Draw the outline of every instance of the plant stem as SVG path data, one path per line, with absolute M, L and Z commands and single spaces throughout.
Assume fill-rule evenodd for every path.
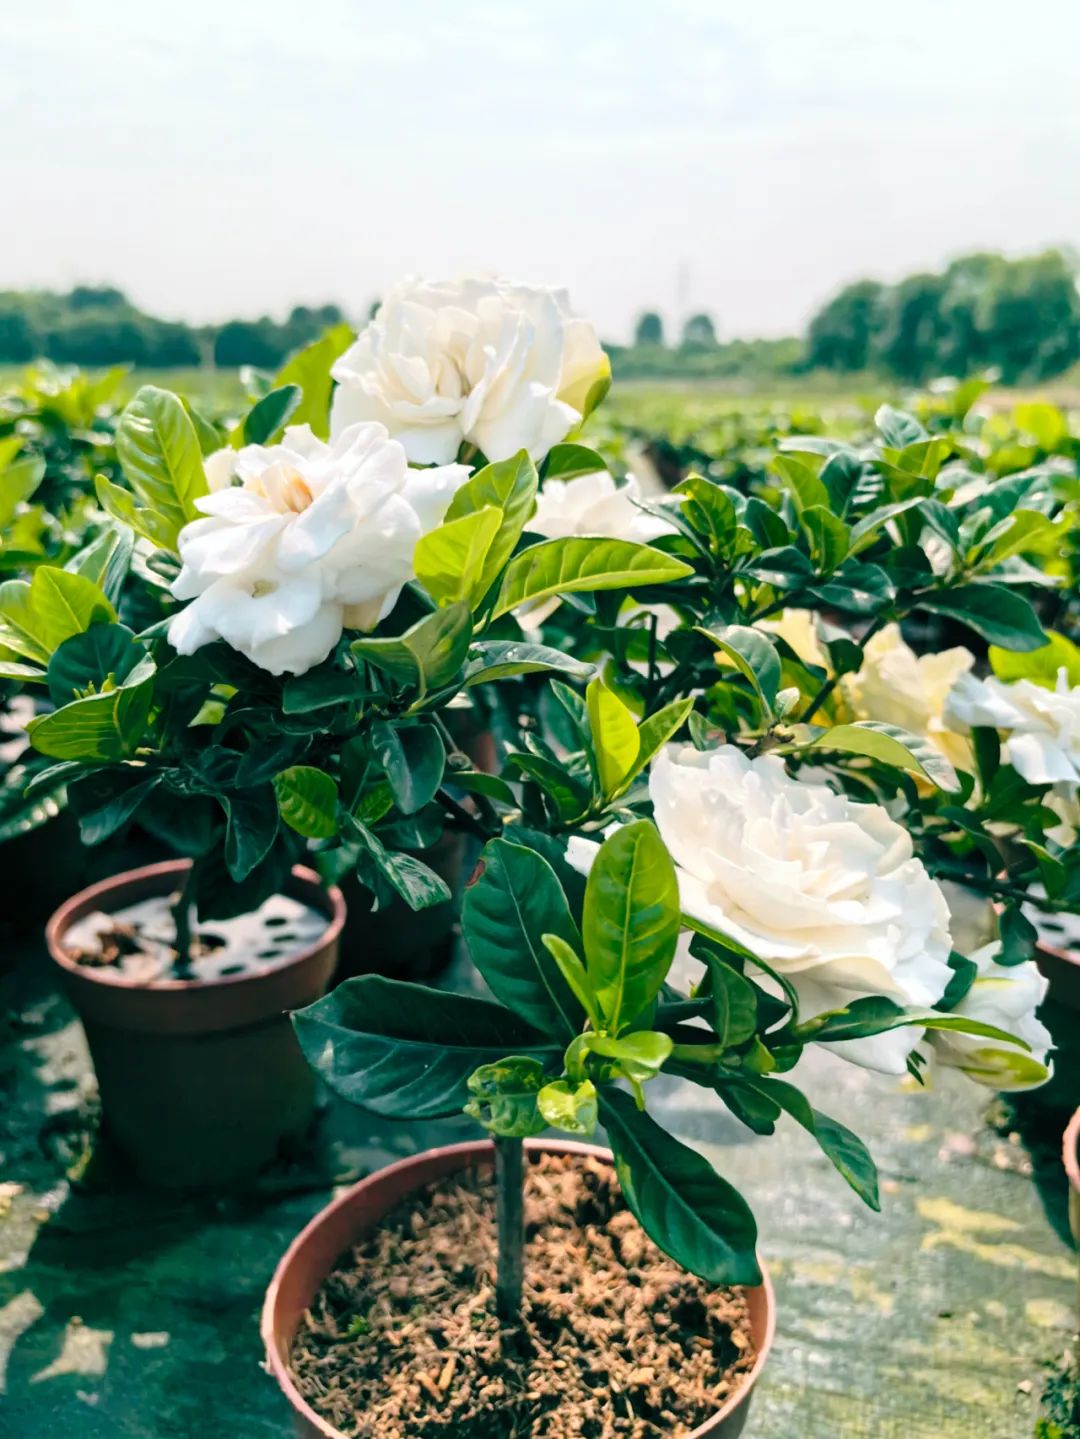
M 436 794 L 436 799 L 459 826 L 486 842 L 500 833 L 500 827 L 497 823 L 493 826 L 485 826 L 479 817 L 469 812 L 464 806 L 460 804 L 441 787 Z
M 517 1324 L 521 1317 L 524 1258 L 524 1151 L 522 1140 L 496 1136 L 494 1140 L 495 1154 L 497 1241 L 496 1307 L 499 1318 L 505 1323 Z
M 800 718 L 800 723 L 807 723 L 836 688 L 840 677 L 836 674 L 824 682 Z M 864 653 L 867 644 L 889 620 L 885 614 L 879 614 L 871 623 L 858 643 L 860 650 Z
M 175 935 L 175 952 L 174 968 L 178 971 L 189 970 L 191 963 L 191 949 L 195 926 L 195 908 L 193 900 L 195 871 L 195 865 L 193 861 L 185 874 L 175 902 L 172 907 Z

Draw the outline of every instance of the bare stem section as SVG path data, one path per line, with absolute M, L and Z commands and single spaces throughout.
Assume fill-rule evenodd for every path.
M 496 1296 L 498 1316 L 505 1322 L 517 1323 L 521 1316 L 524 1258 L 524 1149 L 521 1139 L 495 1137 L 496 1204 L 498 1254 L 497 1259 Z

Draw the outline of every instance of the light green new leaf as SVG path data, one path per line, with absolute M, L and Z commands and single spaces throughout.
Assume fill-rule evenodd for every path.
M 193 425 L 177 395 L 153 386 L 142 386 L 122 413 L 116 436 L 117 452 L 125 478 L 138 499 L 162 522 L 172 537 L 171 548 L 180 529 L 198 514 L 194 502 L 208 491 L 198 438 Z
M 586 704 L 593 749 L 601 791 L 606 798 L 614 795 L 633 769 L 640 750 L 639 732 L 634 715 L 611 690 L 606 687 L 601 679 L 595 677 L 586 689 Z
M 306 838 L 331 838 L 337 830 L 338 786 L 332 777 L 319 768 L 297 764 L 280 772 L 274 777 L 273 784 L 281 818 L 291 828 Z
M 501 524 L 487 551 L 475 590 L 476 597 L 481 598 L 492 586 L 512 554 L 524 528 L 534 511 L 538 484 L 536 468 L 526 451 L 522 450 L 512 458 L 487 466 L 479 471 L 457 490 L 446 513 L 446 521 L 451 522 L 491 506 L 503 512 Z
M 673 1042 L 670 1036 L 664 1033 L 646 1030 L 633 1032 L 617 1038 L 587 1032 L 583 1037 L 584 1047 L 598 1056 L 615 1061 L 624 1075 L 634 1081 L 646 1081 L 659 1073 L 672 1052 Z
M 691 566 L 648 546 L 627 541 L 586 537 L 576 537 L 544 541 L 518 553 L 507 567 L 493 613 L 493 619 L 511 611 L 527 601 L 536 601 L 563 594 L 656 585 L 686 577 L 693 572 Z
M 40 752 L 58 759 L 99 760 L 115 760 L 131 757 L 141 742 L 152 696 L 152 681 L 145 680 L 137 684 L 77 700 L 28 723 L 27 730 L 32 746 Z
M 587 880 L 582 929 L 588 978 L 607 1029 L 616 1035 L 635 1021 L 655 1000 L 671 967 L 680 928 L 679 897 L 674 864 L 653 823 L 642 820 L 621 827 L 605 840 L 595 858 Z
M 98 622 L 111 622 L 117 618 L 114 608 L 98 585 L 84 576 L 44 564 L 36 568 L 30 581 L 9 580 L 0 585 L 0 620 L 3 644 L 36 663 L 46 664 L 54 651 L 66 640 Z
M 443 524 L 420 539 L 414 553 L 414 566 L 417 578 L 440 608 L 463 601 L 474 609 L 489 586 L 485 581 L 487 559 L 503 524 L 503 511 L 490 505 Z
M 574 1135 L 588 1137 L 594 1133 L 598 1120 L 598 1102 L 596 1088 L 590 1080 L 586 1079 L 576 1084 L 566 1080 L 553 1081 L 542 1088 L 537 1096 L 537 1107 L 547 1124 Z
M 462 668 L 468 652 L 472 631 L 470 610 L 466 603 L 450 605 L 422 618 L 400 637 L 366 637 L 353 641 L 350 648 L 355 657 L 369 662 L 398 683 L 418 687 L 421 696 L 450 682 Z
M 693 709 L 695 699 L 691 696 L 684 699 L 673 701 L 643 721 L 638 730 L 639 747 L 637 756 L 628 774 L 615 793 L 616 798 L 626 790 L 635 777 L 645 769 L 664 746 L 680 729 Z
M 810 727 L 800 726 L 795 727 L 796 739 L 810 746 L 866 756 L 897 768 L 913 772 L 948 792 L 957 792 L 962 787 L 954 769 L 937 748 L 928 741 L 896 726 L 870 720 L 832 726 L 824 729 L 803 742 L 803 736 L 810 733 Z
M 1055 631 L 1047 631 L 1048 643 L 1036 649 L 1021 653 L 994 646 L 989 647 L 989 660 L 994 673 L 999 679 L 1009 682 L 1025 678 L 1050 690 L 1056 687 L 1059 671 L 1064 668 L 1067 686 L 1080 686 L 1080 647 L 1067 637 Z
M 347 324 L 331 327 L 320 337 L 290 357 L 275 378 L 275 386 L 298 386 L 302 392 L 302 398 L 290 417 L 294 425 L 308 424 L 318 437 L 326 439 L 329 433 L 329 412 L 332 386 L 331 367 L 352 342 L 353 332 Z

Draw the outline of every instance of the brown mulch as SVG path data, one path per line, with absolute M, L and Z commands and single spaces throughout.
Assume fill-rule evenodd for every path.
M 742 1291 L 715 1288 L 687 1273 L 660 1252 L 624 1207 L 612 1168 L 591 1158 L 544 1156 L 529 1166 L 526 1189 L 527 1252 L 523 1322 L 520 1328 L 501 1326 L 494 1308 L 494 1187 L 489 1171 L 470 1171 L 430 1186 L 397 1210 L 330 1275 L 298 1330 L 291 1357 L 294 1379 L 312 1408 L 352 1439 L 634 1439 L 677 1439 L 718 1410 L 754 1362 L 747 1307 Z

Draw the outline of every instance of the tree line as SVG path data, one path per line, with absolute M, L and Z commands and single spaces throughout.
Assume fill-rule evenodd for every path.
M 1063 372 L 1080 359 L 1080 299 L 1077 256 L 1057 248 L 1014 260 L 990 251 L 966 255 L 937 272 L 919 272 L 892 284 L 866 279 L 847 285 L 813 315 L 805 336 L 768 340 L 719 340 L 713 317 L 704 311 L 688 316 L 671 344 L 660 313 L 650 309 L 639 316 L 631 346 L 608 345 L 615 374 L 623 378 L 722 379 L 784 377 L 816 371 L 887 376 L 920 384 L 938 375 L 960 376 L 995 368 L 1006 383 L 1038 381 Z M 21 363 L 40 358 L 92 367 L 123 363 L 152 368 L 253 365 L 274 370 L 291 353 L 346 317 L 337 305 L 295 306 L 284 321 L 232 319 L 220 325 L 194 326 L 145 314 L 116 288 L 80 286 L 67 293 L 0 291 L 0 362 Z

